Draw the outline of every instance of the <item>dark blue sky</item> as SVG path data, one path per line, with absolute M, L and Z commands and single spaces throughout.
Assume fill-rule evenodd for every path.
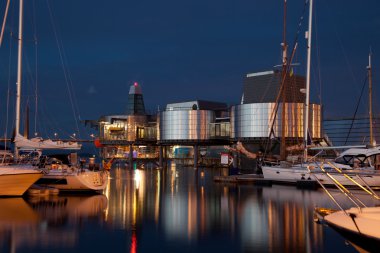
M 47 127 L 38 131 L 50 135 L 51 129 L 62 128 L 67 132 L 75 131 L 72 108 L 54 32 L 62 43 L 65 56 L 75 98 L 74 105 L 82 119 L 96 119 L 105 114 L 122 114 L 125 110 L 129 86 L 136 81 L 141 84 L 147 109 L 153 111 L 171 102 L 199 99 L 218 101 L 233 104 L 240 103 L 243 79 L 246 73 L 268 70 L 281 62 L 281 52 L 283 0 L 254 1 L 208 0 L 177 1 L 171 0 L 153 1 L 144 0 L 136 1 L 116 0 L 112 1 L 38 0 L 25 2 L 25 34 L 24 78 L 23 95 L 33 102 L 36 61 L 33 35 L 35 29 L 38 42 L 37 49 L 37 60 L 39 111 L 38 116 Z M 380 4 L 377 0 L 350 1 L 314 0 L 315 12 L 313 40 L 313 63 L 312 92 L 315 101 L 322 87 L 321 94 L 326 116 L 352 115 L 365 77 L 369 47 L 372 46 L 374 71 L 375 113 L 380 104 L 378 100 L 380 76 Z M 15 88 L 16 40 L 9 35 L 11 31 L 17 33 L 17 4 L 10 11 L 4 45 L 0 49 L 1 115 L 5 115 L 5 106 L 9 64 L 14 66 L 11 70 L 10 82 L 13 94 Z M 303 0 L 288 0 L 288 43 L 292 44 L 304 4 Z M 294 70 L 303 75 L 306 55 L 304 33 L 308 23 L 306 14 L 296 59 L 302 66 Z M 12 61 L 9 63 L 10 43 L 12 47 Z M 50 19 L 49 6 L 53 14 L 54 26 Z M 0 13 L 4 12 L 5 3 L 1 3 Z M 362 102 L 362 112 L 367 108 Z M 1 120 L 2 129 L 5 123 Z

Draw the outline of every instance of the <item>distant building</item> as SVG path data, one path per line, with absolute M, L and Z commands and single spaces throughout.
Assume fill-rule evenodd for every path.
M 145 109 L 143 97 L 141 88 L 136 81 L 130 88 L 128 96 L 128 100 L 126 114 L 129 115 L 144 115 L 146 114 Z
M 100 142 L 103 146 L 102 151 L 105 158 L 111 157 L 115 156 L 119 158 L 127 158 L 132 146 L 134 154 L 139 154 L 144 156 L 148 155 L 151 156 L 156 154 L 156 149 L 147 149 L 145 145 L 141 145 L 148 143 L 155 144 L 157 139 L 157 130 L 156 115 L 146 115 L 142 91 L 138 83 L 134 83 L 130 88 L 128 96 L 127 107 L 126 114 L 118 115 L 110 115 L 102 116 L 99 120 L 99 138 Z M 138 152 L 143 150 L 145 152 Z
M 289 74 L 285 82 L 285 112 L 282 111 L 283 98 L 279 94 L 282 80 L 281 71 L 267 71 L 266 72 L 250 73 L 245 76 L 241 103 L 230 107 L 226 103 L 202 100 L 196 100 L 173 103 L 168 103 L 165 109 L 156 115 L 150 115 L 146 114 L 141 87 L 136 82 L 129 89 L 126 113 L 122 115 L 109 115 L 99 118 L 99 130 L 100 142 L 103 146 L 103 157 L 107 158 L 114 157 L 126 159 L 132 153 L 139 158 L 157 158 L 159 153 L 166 152 L 167 157 L 188 156 L 204 153 L 210 153 L 210 147 L 216 147 L 218 151 L 223 150 L 224 145 L 229 145 L 241 140 L 252 153 L 264 148 L 263 143 L 267 141 L 270 136 L 277 139 L 271 148 L 274 154 L 278 153 L 279 141 L 283 133 L 287 143 L 299 142 L 303 140 L 304 130 L 304 122 L 305 94 L 301 92 L 305 85 L 305 78 L 298 75 Z M 309 111 L 309 131 L 313 139 L 322 139 L 322 125 L 321 104 L 310 104 Z M 241 166 L 256 167 L 255 163 L 241 156 Z M 285 119 L 284 126 L 282 119 L 284 115 Z
M 283 96 L 279 96 L 282 80 L 282 75 L 280 71 L 271 70 L 271 71 L 252 73 L 247 74 L 244 80 L 242 99 L 241 104 L 232 106 L 230 111 L 231 133 L 230 137 L 234 140 L 243 140 L 251 142 L 260 142 L 260 140 L 266 139 L 273 133 L 275 137 L 281 138 L 284 126 L 285 130 L 285 137 L 290 141 L 298 141 L 302 139 L 304 134 L 303 126 L 305 95 L 302 91 L 305 87 L 305 77 L 293 74 L 289 74 L 285 80 L 284 93 L 285 91 L 285 109 L 284 114 L 286 124 L 282 127 L 282 121 L 283 113 L 282 109 Z M 322 138 L 321 122 L 322 118 L 321 111 L 321 105 L 315 104 L 310 104 L 309 111 L 309 130 L 312 138 L 318 139 Z
M 220 111 L 224 111 L 228 110 L 228 107 L 226 103 L 202 100 L 195 100 L 193 101 L 181 102 L 175 103 L 171 103 L 167 104 L 166 109 L 166 111 L 179 110 L 209 110 Z
M 228 118 L 228 107 L 226 103 L 201 100 L 196 100 L 192 101 L 175 103 L 168 103 L 165 111 L 159 113 L 159 143 L 173 143 L 178 142 L 185 143 L 209 142 L 213 136 L 212 125 L 216 123 L 221 118 Z M 229 128 L 228 130 L 228 137 L 229 135 Z
M 252 73 L 247 74 L 244 80 L 243 87 L 243 97 L 242 102 L 243 104 L 258 103 L 272 103 L 276 102 L 280 90 L 282 79 L 282 75 L 280 71 L 275 71 L 271 70 L 271 71 Z M 292 75 L 288 75 L 285 81 L 285 102 L 289 102 L 304 103 L 305 99 L 305 94 L 300 91 L 301 89 L 305 88 L 305 77 L 293 74 Z M 282 96 L 281 96 L 278 102 L 282 102 Z

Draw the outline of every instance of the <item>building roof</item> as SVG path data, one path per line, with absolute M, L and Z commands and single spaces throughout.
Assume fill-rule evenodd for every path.
M 227 110 L 228 108 L 227 104 L 225 103 L 211 101 L 201 100 L 195 100 L 191 101 L 181 102 L 175 103 L 171 103 L 167 104 L 166 109 L 167 111 L 172 110 Z

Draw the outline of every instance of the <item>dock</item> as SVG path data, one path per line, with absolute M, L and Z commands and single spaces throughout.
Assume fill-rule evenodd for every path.
M 218 176 L 214 176 L 214 181 L 216 182 L 235 183 L 250 183 L 258 185 L 264 185 L 271 186 L 272 184 L 272 180 L 265 179 L 264 180 L 263 175 L 257 174 L 242 174 L 238 175 Z
M 263 186 L 272 186 L 273 184 L 286 185 L 292 185 L 298 187 L 296 188 L 305 189 L 315 189 L 319 188 L 319 186 L 317 182 L 313 180 L 298 180 L 295 184 L 294 182 L 281 180 L 271 179 L 264 178 L 263 175 L 259 174 L 242 174 L 238 175 L 216 176 L 214 176 L 214 180 L 215 182 L 226 183 L 234 183 L 241 184 L 245 183 Z

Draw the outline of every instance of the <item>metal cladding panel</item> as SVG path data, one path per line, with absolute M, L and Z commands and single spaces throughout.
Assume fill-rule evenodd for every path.
M 160 125 L 159 123 L 160 131 L 160 140 L 164 141 L 167 140 L 206 140 L 210 138 L 209 127 L 209 123 L 215 122 L 215 114 L 213 111 L 205 110 L 190 110 L 188 111 L 165 111 L 160 113 Z
M 311 110 L 309 118 L 311 122 L 310 124 L 309 122 L 310 135 L 311 133 L 312 138 L 322 138 L 322 110 L 321 105 L 315 104 L 311 104 L 310 106 L 310 110 Z
M 259 103 L 275 103 L 279 92 L 282 80 L 282 75 L 280 71 L 270 71 L 268 72 L 248 74 L 244 81 L 243 87 L 244 99 L 244 104 Z M 305 77 L 301 76 L 288 74 L 285 83 L 285 102 L 292 103 L 303 103 L 305 100 L 305 94 L 301 93 L 300 90 L 301 88 L 305 88 Z M 283 98 L 280 98 L 281 103 Z
M 264 138 L 269 137 L 271 126 L 274 116 L 275 103 L 253 103 L 251 104 L 245 104 L 233 106 L 232 105 L 230 118 L 231 124 L 231 138 Z M 286 113 L 285 126 L 286 137 L 295 138 L 303 138 L 303 119 L 304 103 L 285 103 L 285 109 Z M 321 138 L 321 105 L 312 104 L 310 106 L 309 127 L 312 138 Z M 273 128 L 275 137 L 281 137 L 282 105 L 280 104 L 278 108 L 278 112 L 275 118 Z

